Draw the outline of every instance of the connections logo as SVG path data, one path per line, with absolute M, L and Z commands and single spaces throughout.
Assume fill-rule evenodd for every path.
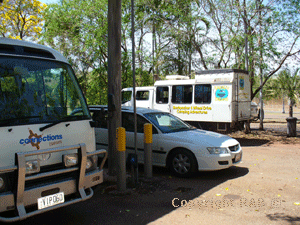
M 42 142 L 46 142 L 59 140 L 63 139 L 62 135 L 54 135 L 48 134 L 47 136 L 41 137 L 44 135 L 37 135 L 37 133 L 33 133 L 33 131 L 29 129 L 29 134 L 28 138 L 24 139 L 20 139 L 19 143 L 23 145 L 24 144 L 29 144 L 29 142 L 32 146 L 37 148 L 38 151 L 40 148 L 39 144 Z

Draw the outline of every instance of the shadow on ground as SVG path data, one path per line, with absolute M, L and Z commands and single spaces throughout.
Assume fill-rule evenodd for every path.
M 290 223 L 293 224 L 296 222 L 300 222 L 300 217 L 294 217 L 287 215 L 283 213 L 276 213 L 274 214 L 267 214 L 266 216 L 272 221 L 285 221 Z
M 250 171 L 246 168 L 242 167 L 233 167 L 224 170 L 211 172 L 198 172 L 195 177 L 187 179 L 179 178 L 171 176 L 169 172 L 164 168 L 154 167 L 153 174 L 154 179 L 149 182 L 140 177 L 139 187 L 130 189 L 130 193 L 125 195 L 112 195 L 110 191 L 115 189 L 116 183 L 111 181 L 107 181 L 97 187 L 94 195 L 92 199 L 70 206 L 45 213 L 14 224 L 46 224 L 44 225 L 53 224 L 100 224 L 104 225 L 109 224 L 145 224 L 154 221 L 176 209 L 172 204 L 172 200 L 175 198 L 182 200 L 191 200 L 195 198 L 224 182 L 228 180 L 244 176 Z M 140 175 L 144 172 L 139 167 Z
M 234 138 L 240 143 L 242 147 L 245 146 L 243 147 L 259 146 L 266 144 L 270 142 L 270 140 L 261 139 L 241 138 Z

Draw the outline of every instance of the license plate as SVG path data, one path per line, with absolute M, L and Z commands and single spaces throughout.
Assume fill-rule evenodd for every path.
M 235 162 L 237 162 L 241 160 L 241 153 L 240 153 L 236 155 L 235 158 Z
M 46 196 L 41 198 L 38 198 L 38 208 L 39 210 L 42 209 L 59 204 L 64 202 L 64 193 L 62 192 L 60 192 L 55 194 Z

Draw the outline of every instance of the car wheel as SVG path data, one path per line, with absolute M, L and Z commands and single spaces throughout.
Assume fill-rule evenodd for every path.
M 173 152 L 171 154 L 169 158 L 169 167 L 171 171 L 175 176 L 180 177 L 191 177 L 197 170 L 197 161 L 193 153 L 189 151 L 184 149 L 179 149 L 181 150 L 176 150 Z

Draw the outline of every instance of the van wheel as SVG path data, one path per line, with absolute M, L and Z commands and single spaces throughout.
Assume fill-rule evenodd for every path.
M 187 150 L 183 149 L 181 149 L 173 151 L 169 157 L 169 163 L 168 161 L 169 168 L 174 175 L 178 177 L 191 177 L 196 172 L 198 167 L 196 158 L 195 157 L 193 153 Z

